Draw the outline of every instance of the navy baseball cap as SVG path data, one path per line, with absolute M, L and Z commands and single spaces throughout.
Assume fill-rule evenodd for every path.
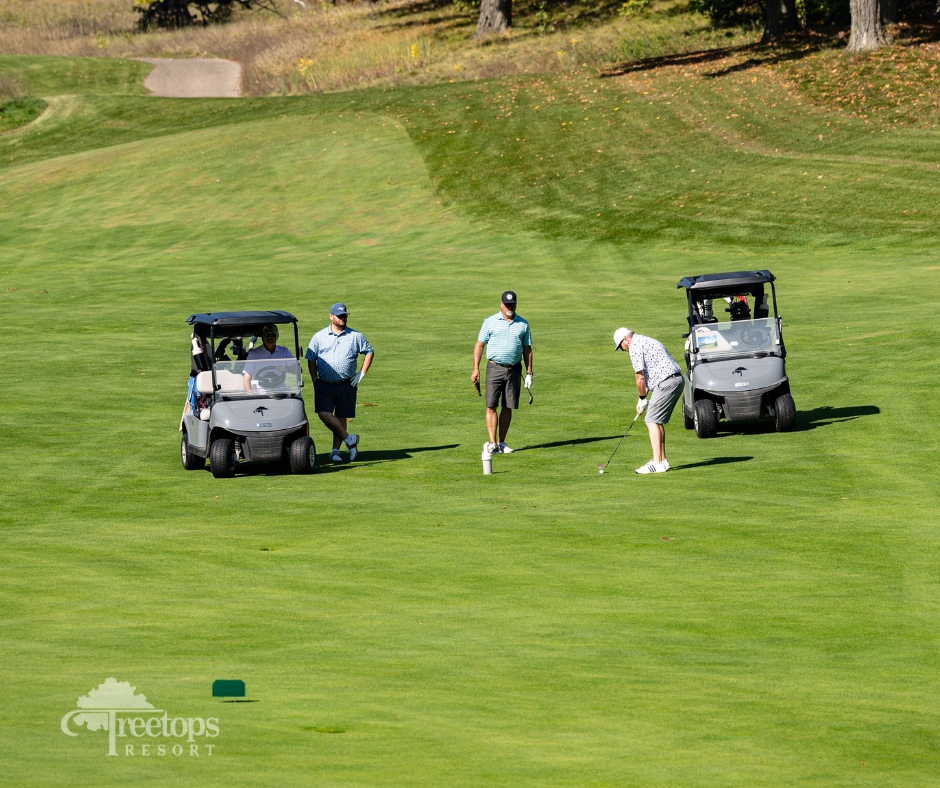
M 511 291 L 505 291 L 501 297 L 501 302 L 507 306 L 511 305 L 515 305 L 517 302 L 517 297 L 515 292 Z
M 347 309 L 345 304 L 337 302 L 333 304 L 330 310 L 330 314 L 336 316 L 343 316 L 348 314 Z

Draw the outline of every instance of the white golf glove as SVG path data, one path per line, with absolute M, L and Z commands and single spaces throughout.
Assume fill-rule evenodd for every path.
M 354 377 L 350 379 L 350 383 L 353 387 L 357 387 L 362 380 L 364 379 L 365 375 L 365 371 L 359 371 Z
M 648 404 L 648 398 L 639 398 L 637 403 L 636 410 L 639 415 L 644 412 Z
M 528 390 L 531 388 L 533 380 L 533 375 L 530 373 L 526 375 L 524 381 L 524 388 Z

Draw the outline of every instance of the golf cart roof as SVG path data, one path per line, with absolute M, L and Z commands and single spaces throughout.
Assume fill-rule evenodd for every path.
M 754 271 L 734 272 L 684 277 L 678 283 L 676 288 L 685 288 L 689 291 L 733 290 L 750 286 L 773 282 L 776 278 L 767 270 Z
M 241 311 L 194 314 L 187 319 L 188 325 L 197 325 L 223 327 L 245 326 L 250 327 L 255 325 L 297 323 L 296 317 L 285 311 L 278 310 L 272 311 L 262 311 Z

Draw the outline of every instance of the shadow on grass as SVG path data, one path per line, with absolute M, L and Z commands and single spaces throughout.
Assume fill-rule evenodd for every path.
M 703 77 L 716 78 L 762 66 L 799 60 L 822 50 L 843 46 L 837 36 L 826 34 L 799 34 L 767 44 L 758 43 L 658 56 L 618 64 L 602 73 L 601 77 L 615 77 L 641 71 L 648 71 L 671 66 L 699 66 L 735 58 L 732 62 L 713 71 L 703 71 Z M 735 57 L 741 55 L 750 55 L 742 60 Z
M 881 413 L 880 408 L 873 405 L 838 407 L 825 406 L 806 411 L 797 411 L 797 431 L 804 431 L 857 419 L 864 416 L 877 415 Z
M 351 463 L 344 457 L 343 463 L 331 463 L 329 454 L 318 455 L 316 474 L 327 473 L 392 461 L 410 459 L 416 453 L 451 449 L 458 448 L 461 444 L 450 444 L 446 445 L 418 447 L 393 450 L 360 452 L 359 456 L 355 462 Z M 257 463 L 245 462 L 238 465 L 235 472 L 235 476 L 256 476 L 269 477 L 290 476 L 292 472 L 288 463 Z M 206 471 L 210 470 L 207 466 Z
M 570 446 L 622 438 L 622 435 L 612 435 L 610 436 L 601 436 L 586 438 L 581 438 L 547 443 L 523 447 L 516 449 L 514 453 L 517 453 L 534 450 Z
M 754 456 L 728 456 L 726 457 L 718 457 L 699 462 L 680 465 L 670 467 L 669 472 L 671 472 L 703 467 L 709 467 L 726 464 L 744 462 L 752 460 Z

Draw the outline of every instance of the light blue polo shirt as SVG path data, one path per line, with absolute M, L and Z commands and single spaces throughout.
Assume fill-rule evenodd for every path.
M 513 365 L 521 361 L 523 347 L 530 347 L 532 343 L 531 333 L 528 322 L 517 314 L 509 322 L 503 317 L 500 311 L 484 320 L 477 341 L 486 344 L 487 361 L 493 361 L 500 364 Z
M 362 354 L 367 355 L 375 352 L 362 333 L 346 327 L 340 335 L 333 332 L 331 326 L 327 326 L 312 337 L 305 355 L 306 360 L 316 361 L 318 378 L 333 383 L 348 380 L 357 373 L 357 355 Z

